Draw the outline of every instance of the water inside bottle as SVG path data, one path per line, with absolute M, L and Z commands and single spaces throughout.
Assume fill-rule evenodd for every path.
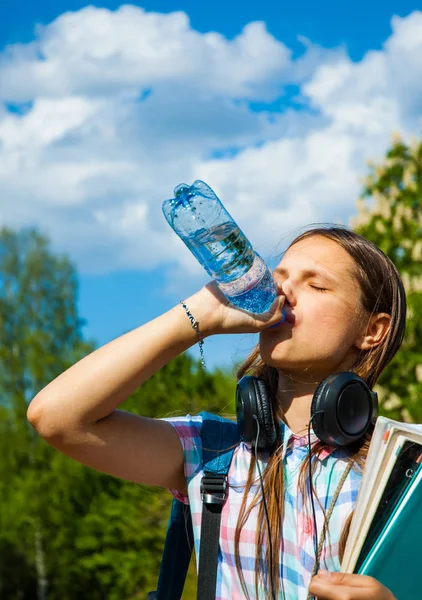
M 273 278 L 268 268 L 265 274 L 258 284 L 241 294 L 229 297 L 230 302 L 234 305 L 244 310 L 252 313 L 261 314 L 268 311 L 276 297 L 276 291 Z
M 234 305 L 247 311 L 260 314 L 268 310 L 276 296 L 275 285 L 271 273 L 262 260 L 254 251 L 250 243 L 235 222 L 226 222 L 209 229 L 200 229 L 186 241 L 193 254 L 212 277 L 216 280 L 221 289 Z
M 233 222 L 227 222 L 208 229 L 200 228 L 194 235 L 190 236 L 188 243 L 191 250 L 202 265 L 212 277 L 224 283 L 236 280 L 244 275 L 251 267 L 254 260 L 255 254 L 250 243 L 237 225 Z

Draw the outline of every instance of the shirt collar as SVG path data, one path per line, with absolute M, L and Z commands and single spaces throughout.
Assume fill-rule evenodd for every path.
M 308 447 L 308 433 L 302 436 L 294 433 L 283 421 L 280 421 L 280 434 L 283 445 L 282 454 L 282 458 L 294 451 L 295 449 L 303 447 Z M 335 446 L 331 446 L 325 445 L 316 457 L 321 461 L 325 459 L 333 453 L 336 448 Z M 318 437 L 316 436 L 311 427 L 311 448 L 318 442 Z

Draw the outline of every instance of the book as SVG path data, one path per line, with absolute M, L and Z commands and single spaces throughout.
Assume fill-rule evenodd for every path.
M 382 494 L 359 555 L 355 567 L 355 572 L 358 572 L 362 564 L 372 548 L 377 541 L 386 524 L 409 489 L 414 477 L 418 470 L 422 462 L 422 444 L 417 443 L 406 440 L 398 456 L 395 464 Z
M 421 597 L 420 567 L 421 563 L 420 554 L 420 545 L 422 537 L 422 466 L 420 465 L 408 489 L 387 522 L 378 538 L 358 571 L 360 574 L 372 576 L 383 584 L 400 600 L 414 600 Z
M 376 423 L 363 474 L 361 485 L 340 571 L 351 573 L 355 572 L 356 566 L 370 530 L 375 525 L 374 518 L 377 513 L 383 494 L 388 488 L 388 483 L 393 473 L 399 458 L 408 448 L 407 443 L 422 444 L 422 426 L 397 422 L 380 416 Z M 405 487 L 406 481 L 400 484 Z M 368 543 L 365 550 L 368 551 Z

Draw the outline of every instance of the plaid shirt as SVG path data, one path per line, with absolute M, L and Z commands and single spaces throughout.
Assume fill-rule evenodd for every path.
M 294 434 L 285 424 L 280 424 L 283 443 L 283 458 L 285 489 L 285 509 L 280 542 L 280 600 L 306 600 L 315 558 L 313 517 L 309 505 L 305 508 L 298 486 L 300 467 L 308 452 L 307 436 L 301 437 Z M 245 598 L 235 564 L 235 531 L 251 458 L 251 451 L 242 441 L 235 450 L 228 475 L 229 488 L 228 499 L 222 510 L 217 579 L 216 600 L 229 600 Z M 188 497 L 175 490 L 170 490 L 174 497 L 189 505 L 191 510 L 197 565 L 199 555 L 202 508 L 200 485 L 203 473 L 201 435 L 202 416 L 189 416 L 167 419 L 177 431 L 184 450 L 184 463 Z M 362 474 L 353 468 L 347 478 L 335 505 L 329 524 L 329 530 L 322 553 L 320 567 L 332 571 L 340 571 L 339 542 L 343 524 L 354 508 Z M 327 510 L 347 463 L 346 455 L 341 448 L 328 448 L 320 453 L 313 483 L 318 497 L 325 511 Z M 257 528 L 258 505 L 252 510 L 241 534 L 239 550 L 242 569 L 249 597 L 255 599 L 255 539 Z M 323 513 L 317 501 L 315 501 L 318 537 L 321 533 L 324 520 Z M 258 470 L 255 466 L 256 485 L 252 486 L 248 500 L 249 505 L 259 484 Z M 262 473 L 267 462 L 267 456 L 261 456 L 260 465 Z M 264 587 L 260 584 L 258 598 L 265 598 Z M 311 445 L 318 439 L 311 434 Z

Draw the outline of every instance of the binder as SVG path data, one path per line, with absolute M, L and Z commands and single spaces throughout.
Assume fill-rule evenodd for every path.
M 418 425 L 401 423 L 383 417 L 379 417 L 376 424 L 366 462 L 361 485 L 357 500 L 355 513 L 352 522 L 341 567 L 341 572 L 354 573 L 361 562 L 361 553 L 364 548 L 366 553 L 369 545 L 365 542 L 371 529 L 375 525 L 374 519 L 386 488 L 394 470 L 397 461 L 407 442 L 412 442 L 416 444 L 422 444 L 422 427 Z
M 419 467 L 422 463 L 422 444 L 406 440 L 398 454 L 395 464 L 385 487 L 371 523 L 354 569 L 356 573 L 363 563 L 366 557 L 378 539 L 385 526 L 407 492 Z
M 360 574 L 372 576 L 388 588 L 400 600 L 416 600 L 422 597 L 422 563 L 420 550 L 422 538 L 422 466 L 419 467 L 409 486 L 359 570 Z

